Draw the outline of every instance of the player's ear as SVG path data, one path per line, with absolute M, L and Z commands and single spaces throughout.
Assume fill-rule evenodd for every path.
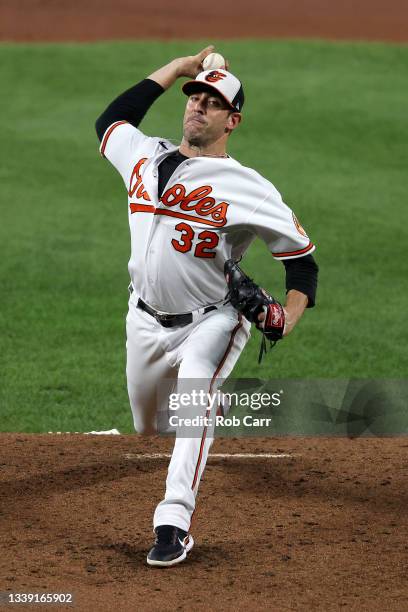
M 230 132 L 238 127 L 238 126 L 242 119 L 242 117 L 241 113 L 237 112 L 232 112 L 228 115 L 226 127 L 226 131 Z

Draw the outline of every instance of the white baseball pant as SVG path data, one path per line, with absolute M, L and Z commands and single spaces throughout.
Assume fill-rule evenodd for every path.
M 181 327 L 165 328 L 150 315 L 137 307 L 137 297 L 134 291 L 129 298 L 129 309 L 126 321 L 127 343 L 127 381 L 129 398 L 136 431 L 142 434 L 154 434 L 168 427 L 169 404 L 167 392 L 161 399 L 158 391 L 163 382 L 168 392 L 168 380 L 174 381 L 173 390 L 184 391 L 191 380 L 191 388 L 209 393 L 215 393 L 219 384 L 229 376 L 250 335 L 250 323 L 228 304 L 202 316 L 188 325 Z M 155 510 L 153 522 L 154 528 L 160 525 L 173 525 L 185 531 L 189 530 L 199 484 L 213 439 L 213 428 L 203 427 L 195 429 L 194 437 L 184 437 L 177 435 L 168 471 L 165 496 Z M 209 415 L 207 404 L 203 409 L 203 416 Z

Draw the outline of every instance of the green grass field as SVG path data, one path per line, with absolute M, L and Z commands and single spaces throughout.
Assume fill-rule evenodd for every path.
M 0 105 L 2 151 L 0 220 L 0 410 L 2 431 L 84 431 L 116 427 L 122 432 L 133 431 L 125 384 L 124 319 L 127 307 L 127 262 L 129 251 L 126 196 L 120 176 L 99 156 L 94 124 L 96 117 L 115 96 L 172 58 L 200 50 L 200 43 L 164 43 L 141 42 L 82 45 L 0 45 L 2 95 Z M 321 269 L 317 308 L 307 312 L 295 332 L 270 353 L 259 368 L 257 364 L 259 337 L 255 332 L 234 372 L 234 377 L 285 378 L 404 378 L 407 374 L 408 327 L 406 321 L 408 278 L 407 240 L 408 94 L 408 46 L 373 44 L 250 41 L 221 43 L 217 45 L 231 61 L 231 69 L 241 76 L 247 93 L 243 124 L 231 140 L 230 155 L 261 172 L 277 186 L 318 247 L 315 255 Z M 177 85 L 157 102 L 141 126 L 146 133 L 180 139 L 184 97 Z M 279 298 L 284 298 L 283 265 L 273 261 L 262 243 L 256 243 L 244 261 L 244 268 Z

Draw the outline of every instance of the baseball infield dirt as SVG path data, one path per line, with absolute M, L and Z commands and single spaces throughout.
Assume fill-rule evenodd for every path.
M 408 41 L 408 3 L 404 0 L 293 0 L 254 0 L 250 3 L 243 0 L 206 1 L 205 6 L 201 3 L 161 0 L 149 3 L 138 0 L 87 0 L 83 2 L 76 0 L 61 0 L 57 2 L 49 0 L 0 0 L 0 40 L 34 41 L 39 40 L 54 41 L 63 40 L 82 41 L 106 39 L 181 38 L 201 38 L 206 40 L 248 37 L 312 37 L 317 38 L 402 41 Z
M 144 441 L 135 436 L 31 435 L 2 434 L 1 513 L 1 592 L 72 593 L 76 610 L 274 610 L 315 610 L 402 611 L 408 608 L 406 581 L 408 569 L 408 502 L 406 462 L 408 439 L 218 439 L 211 453 L 274 454 L 278 457 L 210 458 L 201 487 L 192 531 L 197 543 L 186 563 L 163 570 L 146 567 L 145 557 L 152 541 L 151 515 L 163 492 L 168 459 L 149 456 L 171 452 L 172 440 L 159 437 Z

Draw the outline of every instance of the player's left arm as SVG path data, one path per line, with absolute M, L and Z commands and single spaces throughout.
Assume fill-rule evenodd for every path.
M 284 306 L 285 316 L 285 325 L 283 335 L 284 336 L 288 335 L 292 330 L 295 326 L 303 314 L 306 308 L 307 304 L 307 296 L 300 292 L 296 290 L 291 290 L 287 295 L 286 301 Z
M 307 255 L 299 258 L 283 260 L 286 273 L 286 300 L 284 305 L 285 317 L 284 337 L 290 333 L 302 316 L 306 308 L 310 308 L 315 305 L 318 280 L 318 265 L 312 255 Z M 260 322 L 264 321 L 265 315 L 262 311 L 258 317 Z
M 280 318 L 284 325 L 281 331 L 286 336 L 291 332 L 307 308 L 313 307 L 315 303 L 318 275 L 318 267 L 312 255 L 315 249 L 315 245 L 311 241 L 291 209 L 284 203 L 280 194 L 270 183 L 267 197 L 261 199 L 249 216 L 248 220 L 255 232 L 267 245 L 274 259 L 281 261 L 285 265 L 286 279 L 286 298 Z M 279 308 L 269 305 L 269 310 L 258 315 L 259 322 L 265 321 L 265 326 L 269 328 L 274 323 L 270 323 L 277 317 Z

